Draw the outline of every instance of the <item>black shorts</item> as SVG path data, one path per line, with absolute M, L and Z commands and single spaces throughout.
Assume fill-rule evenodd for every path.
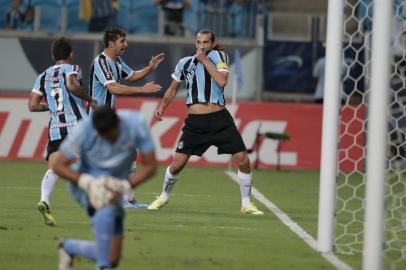
M 47 147 L 47 153 L 46 160 L 48 160 L 50 155 L 55 152 L 58 151 L 59 147 L 64 139 L 64 138 L 56 140 L 52 141 L 49 141 Z
M 218 154 L 234 154 L 240 152 L 246 151 L 245 145 L 232 117 L 226 109 L 206 114 L 189 114 L 185 120 L 184 126 L 182 130 L 182 134 L 177 145 L 176 152 L 181 153 L 200 156 L 211 146 L 216 146 L 218 149 Z

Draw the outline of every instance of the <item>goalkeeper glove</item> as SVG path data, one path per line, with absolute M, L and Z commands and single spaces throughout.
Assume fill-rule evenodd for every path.
M 78 181 L 78 186 L 84 190 L 87 194 L 89 199 L 90 204 L 97 209 L 111 203 L 113 200 L 114 196 L 113 192 L 107 189 L 107 182 L 108 178 L 104 177 L 97 179 L 88 174 L 81 174 Z
M 106 182 L 107 187 L 112 190 L 121 194 L 128 192 L 132 190 L 132 188 L 129 182 L 125 179 L 118 179 L 114 177 L 110 176 L 106 176 L 107 179 Z

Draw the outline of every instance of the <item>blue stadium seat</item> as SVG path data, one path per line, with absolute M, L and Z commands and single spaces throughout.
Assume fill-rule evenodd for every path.
M 247 35 L 247 8 L 248 8 L 246 4 L 242 4 L 232 3 L 228 8 L 227 27 L 228 33 L 226 33 L 230 36 L 246 37 Z
M 56 32 L 60 30 L 60 20 L 61 16 L 62 0 L 32 0 L 32 5 L 36 7 L 40 7 L 41 11 L 40 30 L 41 31 Z
M 183 24 L 187 32 L 188 32 L 193 35 L 195 35 L 202 27 L 204 19 L 205 7 L 204 3 L 200 0 L 189 0 L 190 4 L 190 8 L 189 9 L 185 9 L 183 15 Z
M 68 31 L 77 32 L 84 32 L 88 31 L 88 24 L 86 21 L 79 19 L 79 12 L 80 0 L 65 0 L 65 1 L 67 8 L 67 29 Z
M 158 6 L 154 5 L 152 0 L 120 0 L 120 7 L 118 15 L 118 26 L 131 33 L 141 34 L 158 33 L 158 16 L 159 10 Z
M 0 28 L 5 28 L 6 20 L 6 15 L 9 9 L 10 9 L 11 3 L 10 5 L 10 0 L 0 0 Z
M 131 0 L 120 0 L 119 5 L 119 9 L 117 19 L 117 26 L 121 29 L 127 32 L 131 31 L 130 30 L 130 20 L 132 20 L 131 15 Z

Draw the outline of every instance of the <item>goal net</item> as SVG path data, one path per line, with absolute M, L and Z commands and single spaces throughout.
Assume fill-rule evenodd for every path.
M 343 57 L 347 67 L 342 77 L 343 89 L 339 125 L 339 132 L 336 192 L 337 197 L 336 204 L 335 249 L 337 253 L 353 255 L 361 254 L 363 250 L 365 194 L 367 142 L 368 116 L 370 88 L 371 51 L 373 4 L 373 0 L 345 0 L 344 19 Z M 386 159 L 384 240 L 384 269 L 405 269 L 406 261 L 406 0 L 394 0 L 393 8 L 391 49 L 392 53 L 389 104 L 387 108 L 388 132 Z

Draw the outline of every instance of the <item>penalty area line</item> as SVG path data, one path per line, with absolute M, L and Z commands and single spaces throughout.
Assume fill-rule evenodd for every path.
M 259 191 L 255 187 L 251 187 L 251 192 L 252 196 L 264 205 L 284 224 L 300 238 L 306 243 L 314 250 L 317 252 L 337 269 L 340 270 L 354 270 L 352 268 L 342 261 L 332 252 L 320 253 L 317 247 L 317 241 L 307 232 L 302 228 L 295 222 L 285 213 L 273 203 L 268 199 Z M 235 182 L 239 185 L 239 180 L 237 174 L 231 171 L 224 172 Z

